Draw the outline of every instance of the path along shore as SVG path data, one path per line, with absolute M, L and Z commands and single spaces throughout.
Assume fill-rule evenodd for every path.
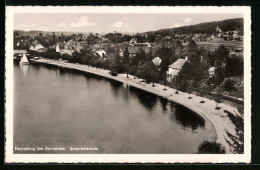
M 231 148 L 226 140 L 230 140 L 226 132 L 227 131 L 235 136 L 235 126 L 228 117 L 224 110 L 226 110 L 235 115 L 239 114 L 236 108 L 227 105 L 222 103 L 219 104 L 220 110 L 215 109 L 216 105 L 215 101 L 204 98 L 205 103 L 200 103 L 202 98 L 198 96 L 191 95 L 192 99 L 188 99 L 189 93 L 180 92 L 177 94 L 174 93 L 175 89 L 170 88 L 166 87 L 167 90 L 163 90 L 165 86 L 155 83 L 155 87 L 152 87 L 152 83 L 148 84 L 142 81 L 142 79 L 136 78 L 136 79 L 131 75 L 129 75 L 129 78 L 126 78 L 126 74 L 118 74 L 117 76 L 113 76 L 109 74 L 109 70 L 106 70 L 85 65 L 70 63 L 65 63 L 61 61 L 55 61 L 41 58 L 41 59 L 35 61 L 42 63 L 59 66 L 61 67 L 74 69 L 87 72 L 104 77 L 118 81 L 123 83 L 143 90 L 157 95 L 166 98 L 171 101 L 178 103 L 192 110 L 205 120 L 205 128 L 208 128 L 212 129 L 212 136 L 210 136 L 210 140 L 220 143 L 225 147 L 226 153 L 231 153 Z

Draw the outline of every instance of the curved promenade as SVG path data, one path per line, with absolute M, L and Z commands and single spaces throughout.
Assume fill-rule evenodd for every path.
M 191 94 L 192 99 L 188 99 L 189 94 L 179 91 L 179 95 L 174 93 L 175 89 L 167 87 L 166 86 L 167 90 L 163 90 L 164 86 L 159 84 L 155 84 L 155 87 L 152 87 L 152 84 L 148 84 L 140 81 L 143 80 L 138 78 L 134 79 L 133 76 L 129 75 L 129 78 L 126 78 L 126 74 L 119 74 L 116 76 L 112 76 L 109 74 L 109 70 L 100 69 L 100 68 L 89 67 L 85 65 L 67 63 L 56 61 L 44 59 L 40 59 L 36 62 L 38 62 L 69 68 L 78 70 L 90 73 L 111 79 L 118 81 L 123 83 L 143 90 L 157 95 L 166 98 L 171 101 L 178 103 L 194 111 L 205 120 L 205 128 L 212 130 L 212 136 L 209 137 L 209 140 L 214 141 L 220 143 L 225 147 L 226 153 L 231 153 L 231 148 L 226 140 L 229 140 L 226 131 L 234 135 L 236 133 L 235 129 L 235 125 L 231 122 L 224 110 L 226 110 L 235 115 L 239 114 L 236 108 L 221 103 L 219 104 L 220 110 L 215 110 L 216 105 L 215 101 L 210 100 L 206 98 L 202 98 L 206 103 L 200 103 L 201 97 L 196 96 Z

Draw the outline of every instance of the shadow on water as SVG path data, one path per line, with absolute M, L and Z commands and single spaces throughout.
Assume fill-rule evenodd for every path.
M 41 63 L 40 65 L 44 67 L 49 69 L 50 70 L 56 70 L 58 67 L 59 66 L 47 64 Z
M 60 67 L 56 67 L 56 73 L 60 75 L 60 76 L 64 76 L 73 77 L 78 75 L 82 75 L 82 73 L 80 71 L 68 68 Z
M 168 99 L 161 97 L 159 97 L 159 100 L 161 104 L 163 113 L 166 113 L 167 111 Z
M 175 112 L 175 109 L 176 103 L 170 101 L 169 103 L 170 109 L 172 112 Z
M 15 65 L 19 65 L 20 59 L 13 59 L 14 66 Z
M 30 65 L 32 65 L 31 69 L 35 72 L 38 73 L 39 73 L 39 71 L 41 67 L 41 63 L 34 63 Z
M 152 110 L 156 104 L 157 102 L 157 98 L 159 98 L 155 95 L 144 91 L 134 87 L 130 86 L 129 89 L 130 91 L 136 95 L 139 101 L 144 107 L 146 110 L 151 111 L 152 111 Z
M 44 64 L 45 67 L 50 69 L 54 71 L 61 76 L 66 76 L 70 77 L 79 76 L 84 76 L 87 82 L 94 80 L 97 82 L 98 82 L 105 79 L 110 84 L 116 95 L 118 94 L 119 87 L 120 88 L 123 84 L 123 83 L 107 78 L 97 75 L 83 71 L 74 69 L 73 68 L 69 68 L 61 67 L 53 65 Z
M 122 82 L 114 81 L 116 80 L 106 79 L 110 84 L 112 88 L 116 90 L 123 86 L 123 83 Z
M 193 131 L 200 127 L 204 129 L 205 127 L 205 121 L 199 116 L 194 112 L 187 108 L 181 105 L 177 104 L 175 104 L 175 114 L 173 113 L 171 118 L 172 118 L 173 122 L 174 121 L 178 120 L 176 121 L 179 123 L 185 128 L 189 128 Z
M 78 70 L 71 68 L 61 67 L 59 66 L 46 64 L 42 63 L 41 66 L 45 66 L 44 67 L 49 69 L 50 70 L 57 72 L 55 73 L 61 76 L 67 76 L 69 77 L 80 76 L 84 75 L 87 80 L 94 79 L 97 81 L 104 79 L 102 78 L 104 77 L 100 77 L 100 76 L 85 72 L 85 71 Z

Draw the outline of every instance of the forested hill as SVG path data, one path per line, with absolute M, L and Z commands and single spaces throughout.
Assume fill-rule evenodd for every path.
M 222 31 L 231 31 L 238 30 L 239 32 L 239 34 L 243 34 L 243 18 L 237 18 L 235 19 L 230 19 L 221 21 L 207 22 L 194 25 L 186 26 L 175 28 L 171 28 L 163 29 L 155 31 L 146 32 L 145 34 L 150 34 L 152 33 L 164 35 L 179 34 L 192 34 L 196 33 L 209 34 L 216 33 L 216 29 L 217 25 Z

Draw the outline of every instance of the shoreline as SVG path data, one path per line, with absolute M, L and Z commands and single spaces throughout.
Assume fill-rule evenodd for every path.
M 205 103 L 200 103 L 202 98 L 198 96 L 191 95 L 192 99 L 188 99 L 189 94 L 179 91 L 179 95 L 173 92 L 176 90 L 166 86 L 167 90 L 163 90 L 165 86 L 155 83 L 155 87 L 152 87 L 152 84 L 148 84 L 140 81 L 143 80 L 138 78 L 134 79 L 132 75 L 129 75 L 129 78 L 126 78 L 126 74 L 118 74 L 117 76 L 113 76 L 109 74 L 110 71 L 99 68 L 91 67 L 84 65 L 72 63 L 66 63 L 59 61 L 55 61 L 41 58 L 41 59 L 35 61 L 35 63 L 43 63 L 53 65 L 60 67 L 68 68 L 77 70 L 97 75 L 123 83 L 156 95 L 167 99 L 170 101 L 180 104 L 189 109 L 193 111 L 199 116 L 204 119 L 205 123 L 205 129 L 208 128 L 212 133 L 209 138 L 209 141 L 215 141 L 219 143 L 224 146 L 227 154 L 231 153 L 231 148 L 226 140 L 229 139 L 226 132 L 227 131 L 232 134 L 235 134 L 235 126 L 227 116 L 227 114 L 223 111 L 226 110 L 235 115 L 237 115 L 238 112 L 236 108 L 227 105 L 222 103 L 218 105 L 222 108 L 219 110 L 215 110 L 215 101 L 204 98 Z

